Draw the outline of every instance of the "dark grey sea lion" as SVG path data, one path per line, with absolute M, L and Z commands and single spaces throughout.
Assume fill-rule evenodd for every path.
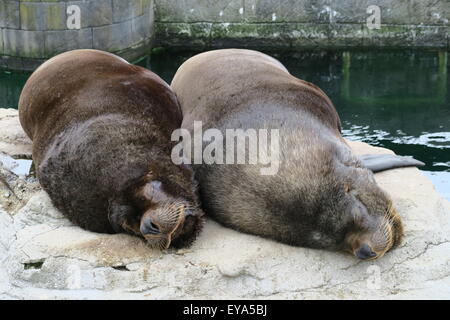
M 186 166 L 177 166 L 172 163 L 170 153 L 173 144 L 170 140 L 171 132 L 181 125 L 181 113 L 175 96 L 168 85 L 155 74 L 143 68 L 132 65 L 112 54 L 94 50 L 76 50 L 61 54 L 45 62 L 31 75 L 23 89 L 19 104 L 20 121 L 24 129 L 33 142 L 33 158 L 41 185 L 46 190 L 55 206 L 73 222 L 88 230 L 107 233 L 124 232 L 146 238 L 152 246 L 166 248 L 171 244 L 177 247 L 189 245 L 201 229 L 203 222 L 203 213 L 199 206 L 192 169 Z
M 370 169 L 377 171 L 405 165 L 418 165 L 412 160 L 404 161 L 396 156 L 369 156 L 362 160 L 355 156 L 341 135 L 340 119 L 331 101 L 321 89 L 314 85 L 290 75 L 280 62 L 264 54 L 252 50 L 228 49 L 206 52 L 195 56 L 186 61 L 177 71 L 171 85 L 177 96 L 183 112 L 183 127 L 193 133 L 194 121 L 201 121 L 204 130 L 215 128 L 225 134 L 225 129 L 279 129 L 279 169 L 274 175 L 261 175 L 262 164 L 200 164 L 193 166 L 200 185 L 201 198 L 205 212 L 220 223 L 231 228 L 293 245 L 334 250 L 345 250 L 362 259 L 372 259 L 380 257 L 400 242 L 403 234 L 401 219 L 393 206 L 390 198 L 376 183 L 372 173 L 365 165 L 366 160 Z

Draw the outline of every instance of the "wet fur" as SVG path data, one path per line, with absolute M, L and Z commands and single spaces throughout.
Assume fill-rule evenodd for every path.
M 175 166 L 170 159 L 171 146 L 170 135 L 181 123 L 181 113 L 175 96 L 168 85 L 155 74 L 143 68 L 129 64 L 117 56 L 94 50 L 77 50 L 62 54 L 46 62 L 34 72 L 27 82 L 20 97 L 19 112 L 22 126 L 33 142 L 33 159 L 36 165 L 38 178 L 42 186 L 48 193 L 55 206 L 74 223 L 88 230 L 107 233 L 124 232 L 111 224 L 108 215 L 113 212 L 117 219 L 134 214 L 138 220 L 143 206 L 137 194 L 137 187 L 145 183 L 150 171 L 153 179 L 159 179 L 163 184 L 167 193 L 197 204 L 196 185 L 191 168 L 184 166 Z M 193 240 L 186 234 L 185 243 Z M 179 246 L 184 242 L 180 239 Z

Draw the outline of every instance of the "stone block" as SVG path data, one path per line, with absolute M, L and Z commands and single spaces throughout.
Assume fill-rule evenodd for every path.
M 332 47 L 361 47 L 363 44 L 363 30 L 364 26 L 359 24 L 331 24 L 327 27 L 329 28 L 327 46 Z
M 66 4 L 63 2 L 55 3 L 43 4 L 45 13 L 46 25 L 46 30 L 63 30 L 67 28 L 66 24 L 67 24 Z
M 144 10 L 147 10 L 149 13 L 150 27 L 150 34 L 152 38 L 154 38 L 155 32 L 155 12 L 156 8 L 153 0 L 149 3 L 149 7 Z
M 450 1 L 446 0 L 442 0 L 438 1 L 434 0 L 411 0 L 410 5 L 411 23 L 417 25 L 436 25 L 449 26 L 450 14 Z
M 45 30 L 45 22 L 44 11 L 41 3 L 36 3 L 20 2 L 20 11 L 21 29 L 28 30 Z
M 212 25 L 211 23 L 155 23 L 156 37 L 155 36 L 156 46 L 170 46 L 196 49 L 203 48 L 209 45 Z
M 20 27 L 19 1 L 17 1 L 5 0 L 0 2 L 0 27 L 5 27 L 13 29 L 19 29 Z
M 435 48 L 438 47 L 443 48 L 447 48 L 446 40 L 449 32 L 449 28 L 440 26 L 417 26 L 412 26 L 413 40 L 413 45 L 419 47 L 431 47 Z
M 393 25 L 382 25 L 380 29 L 373 29 L 363 28 L 363 46 L 368 47 L 377 47 L 381 46 L 388 47 L 411 47 L 414 43 L 414 34 L 411 27 L 407 26 Z
M 330 14 L 333 19 L 333 13 L 330 8 L 330 0 L 303 1 L 291 0 L 280 1 L 266 0 L 247 0 L 245 3 L 245 21 L 257 23 L 257 22 L 262 23 L 297 22 L 306 22 L 310 23 L 314 22 L 321 23 L 326 23 L 330 21 Z
M 87 6 L 88 12 L 86 12 L 88 17 L 89 25 L 90 27 L 107 25 L 113 23 L 113 12 L 112 7 L 111 0 L 95 0 L 93 1 L 89 1 Z M 128 1 L 123 1 L 126 2 Z
M 124 22 L 106 26 L 98 27 L 93 27 L 93 48 L 113 52 L 122 50 L 132 45 L 133 38 L 132 31 L 132 21 L 126 21 Z
M 1 56 L 1 59 L 0 66 L 3 68 L 11 70 L 24 70 L 22 60 L 23 59 L 19 57 L 5 56 Z
M 46 59 L 37 59 L 26 58 L 22 59 L 22 69 L 20 70 L 31 72 L 38 68 Z
M 85 48 L 92 48 L 93 43 L 92 34 L 92 28 L 84 28 L 86 29 L 74 30 L 66 30 L 50 31 L 46 32 L 45 37 L 45 54 L 46 58 L 49 58 L 60 53 L 71 50 Z
M 47 3 L 33 2 L 20 2 L 20 15 L 21 29 L 28 30 L 57 30 L 66 28 L 66 3 L 64 2 Z
M 3 30 L 4 29 L 0 28 L 0 56 L 4 51 L 4 47 L 3 34 Z
M 43 45 L 45 36 L 43 31 L 13 30 L 15 29 L 3 29 L 4 47 L 4 54 L 13 56 L 17 57 L 38 58 L 42 58 L 44 55 L 44 47 Z
M 242 0 L 187 0 L 183 1 L 175 0 L 156 0 L 156 20 L 166 22 L 242 22 L 244 18 L 244 6 Z
M 150 12 L 145 13 L 147 14 L 142 15 L 131 20 L 132 33 L 133 37 L 133 44 L 136 44 L 141 42 L 151 37 L 151 34 L 153 30 L 153 14 L 150 14 Z
M 126 21 L 138 16 L 143 15 L 150 5 L 150 0 L 132 0 L 128 1 L 118 0 L 112 0 L 113 16 L 113 22 L 117 23 L 118 22 Z
M 115 54 L 121 57 L 127 61 L 133 64 L 135 64 L 143 60 L 143 59 L 148 59 L 148 56 L 148 55 L 151 50 L 152 42 L 152 40 L 153 39 L 149 38 L 131 47 L 114 53 Z M 147 56 L 146 58 L 143 57 Z
M 329 35 L 330 29 L 328 25 L 320 24 L 304 23 L 298 24 L 289 24 L 289 36 L 292 42 L 292 47 L 297 48 L 303 48 L 312 49 L 320 47 L 325 47 L 329 46 Z
M 214 24 L 211 32 L 211 45 L 214 47 L 225 47 L 236 46 L 248 48 L 262 47 L 267 48 L 286 48 L 290 47 L 290 39 L 287 30 L 287 25 L 283 24 L 266 23 L 256 24 L 239 23 L 235 24 L 223 23 L 221 24 Z
M 8 68 L 7 64 L 7 60 L 8 56 L 4 56 L 0 55 L 0 69 L 6 69 Z

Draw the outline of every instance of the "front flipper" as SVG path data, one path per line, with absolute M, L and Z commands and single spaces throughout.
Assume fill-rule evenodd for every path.
M 416 166 L 424 166 L 424 163 L 409 156 L 401 156 L 389 154 L 367 154 L 361 155 L 359 157 L 364 167 L 374 172 L 378 172 L 391 169 L 403 167 Z

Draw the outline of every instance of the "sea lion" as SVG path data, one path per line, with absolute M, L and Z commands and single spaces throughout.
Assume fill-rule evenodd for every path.
M 203 213 L 199 206 L 195 182 L 192 169 L 187 166 L 178 166 L 172 163 L 170 153 L 173 144 L 170 140 L 171 132 L 181 125 L 182 116 L 175 96 L 168 85 L 154 73 L 141 67 L 130 64 L 118 56 L 97 50 L 74 50 L 56 56 L 42 64 L 28 79 L 20 96 L 19 111 L 21 125 L 33 142 L 33 157 L 39 181 L 57 208 L 74 223 L 85 229 L 102 233 L 115 233 L 124 232 L 145 238 L 151 246 L 160 248 L 188 246 L 195 238 L 203 224 Z
M 200 186 L 200 197 L 206 214 L 224 225 L 240 231 L 269 238 L 292 245 L 326 249 L 348 251 L 361 259 L 376 259 L 400 243 L 403 234 L 401 219 L 393 206 L 390 198 L 376 183 L 372 173 L 359 158 L 355 156 L 341 135 L 340 119 L 332 102 L 322 90 L 313 84 L 292 76 L 280 62 L 269 56 L 252 50 L 226 49 L 201 53 L 189 59 L 180 66 L 173 79 L 171 85 L 181 105 L 183 116 L 182 128 L 194 132 L 194 121 L 200 121 L 204 130 L 214 128 L 225 134 L 225 129 L 279 129 L 279 169 L 275 175 L 261 175 L 262 164 L 198 164 L 193 166 Z M 419 164 L 414 160 L 395 157 L 380 157 L 368 156 L 369 164 L 375 170 L 383 170 L 394 167 Z

